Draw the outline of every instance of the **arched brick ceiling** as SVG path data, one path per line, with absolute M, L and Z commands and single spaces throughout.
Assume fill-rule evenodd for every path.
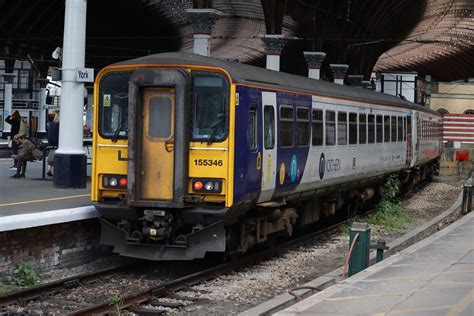
M 321 74 L 330 79 L 329 63 L 349 63 L 349 74 L 363 74 L 367 80 L 376 62 L 378 70 L 399 69 L 429 73 L 442 80 L 472 77 L 474 72 L 472 58 L 472 42 L 473 25 L 472 12 L 473 0 L 386 0 L 382 1 L 351 0 L 280 0 L 285 3 L 282 30 L 288 41 L 282 54 L 281 67 L 282 71 L 306 75 L 307 69 L 302 51 L 324 51 L 328 55 Z M 193 0 L 88 0 L 86 56 L 86 65 L 97 69 L 114 62 L 165 51 L 192 51 L 192 32 L 190 22 L 184 10 L 193 6 Z M 31 57 L 43 72 L 50 65 L 59 65 L 51 56 L 51 52 L 62 43 L 64 16 L 64 0 L 0 0 L 0 58 L 9 61 Z M 216 24 L 211 42 L 211 55 L 220 58 L 233 59 L 262 66 L 265 62 L 265 53 L 261 38 L 266 32 L 262 0 L 213 0 L 213 7 L 225 14 Z M 267 5 L 273 0 L 263 0 Z
M 474 77 L 474 0 L 429 0 L 420 21 L 401 43 L 381 55 L 375 67 L 376 71 L 391 70 L 399 70 L 416 71 L 421 74 L 428 74 L 436 78 L 448 81 Z

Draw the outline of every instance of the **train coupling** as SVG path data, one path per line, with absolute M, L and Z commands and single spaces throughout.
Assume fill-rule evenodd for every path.
M 173 215 L 171 213 L 164 210 L 155 210 L 145 209 L 143 217 L 138 219 L 143 223 L 142 233 L 144 237 L 147 237 L 153 240 L 162 240 L 170 237 L 172 230 Z

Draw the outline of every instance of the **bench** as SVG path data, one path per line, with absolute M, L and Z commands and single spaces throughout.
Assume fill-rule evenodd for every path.
M 45 146 L 47 148 L 43 149 L 43 154 L 42 161 L 43 159 L 42 170 L 42 179 L 46 179 L 46 170 L 47 158 L 49 154 L 49 152 L 53 149 L 57 149 L 57 146 Z M 83 147 L 87 148 L 86 149 L 86 162 L 87 166 L 92 164 L 91 151 L 92 144 L 92 140 L 86 139 L 83 142 Z

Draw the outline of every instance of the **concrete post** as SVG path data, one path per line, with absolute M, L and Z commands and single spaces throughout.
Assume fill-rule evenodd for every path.
M 221 14 L 219 11 L 212 9 L 187 9 L 186 11 L 188 15 L 191 20 L 193 31 L 194 44 L 193 49 L 193 53 L 196 54 L 209 57 L 210 55 L 210 40 L 213 26 Z
M 305 58 L 308 66 L 308 77 L 311 78 L 319 80 L 320 78 L 320 72 L 321 66 L 324 61 L 326 57 L 326 53 L 322 52 L 311 52 L 307 51 L 309 52 L 303 52 Z
M 282 35 L 266 34 L 263 39 L 262 39 L 265 45 L 267 57 L 266 62 L 266 68 L 270 70 L 279 71 L 280 69 L 280 56 L 286 41 L 285 40 Z
M 54 186 L 64 188 L 86 188 L 86 157 L 83 148 L 83 136 L 82 125 L 83 115 L 84 83 L 76 81 L 76 76 L 77 68 L 83 68 L 85 61 L 86 12 L 87 10 L 87 0 L 65 0 L 65 14 L 62 67 L 62 85 L 61 92 L 59 146 L 56 152 L 54 162 L 55 171 L 54 174 Z
M 13 94 L 12 92 L 13 88 L 12 84 L 14 79 L 16 75 L 12 73 L 5 73 L 1 76 L 3 76 L 4 86 L 4 119 L 9 115 L 12 113 Z M 5 123 L 2 135 L 3 138 L 8 138 L 6 137 L 10 136 L 11 130 L 11 125 L 7 123 Z
M 49 80 L 45 78 L 36 79 L 40 86 L 39 100 L 38 115 L 38 128 L 36 137 L 39 138 L 44 138 L 46 135 L 46 100 L 47 92 L 46 87 L 49 82 Z
M 343 85 L 344 83 L 344 78 L 348 70 L 349 66 L 346 64 L 330 64 L 330 67 L 332 71 L 334 80 L 334 83 Z

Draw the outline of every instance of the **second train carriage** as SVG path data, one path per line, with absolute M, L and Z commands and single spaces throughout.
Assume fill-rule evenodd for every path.
M 271 233 L 291 235 L 294 228 L 317 222 L 321 217 L 333 214 L 345 204 L 355 200 L 368 200 L 373 197 L 384 177 L 397 172 L 404 184 L 415 183 L 433 173 L 441 150 L 441 119 L 438 113 L 388 95 L 245 65 L 185 53 L 165 53 L 140 58 L 106 67 L 97 77 L 95 89 L 94 155 L 92 196 L 101 215 L 102 232 L 101 243 L 113 245 L 115 251 L 123 255 L 154 260 L 186 260 L 204 257 L 207 252 L 244 251 L 256 244 L 264 242 Z

